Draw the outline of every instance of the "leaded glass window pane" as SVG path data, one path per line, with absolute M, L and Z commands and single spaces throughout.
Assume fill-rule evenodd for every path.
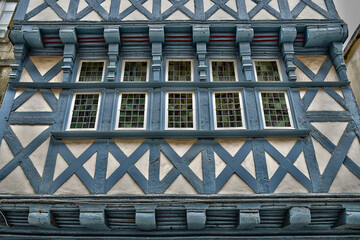
M 99 99 L 99 94 L 76 94 L 75 97 L 74 103 L 71 120 L 70 127 L 70 129 L 76 129 L 95 128 Z
M 194 127 L 193 118 L 194 113 L 193 104 L 193 94 L 191 93 L 169 93 L 168 96 L 168 128 L 192 128 Z
M 232 93 L 215 93 L 215 105 L 216 117 L 217 127 L 220 128 L 230 128 L 243 127 L 242 117 L 241 112 L 241 105 L 239 95 L 239 93 L 234 92 Z
M 276 61 L 255 61 L 255 65 L 257 76 L 257 80 L 260 81 L 281 81 L 278 67 Z
M 234 62 L 232 61 L 212 61 L 212 77 L 213 81 L 236 81 L 235 71 Z
M 104 62 L 97 62 L 92 61 L 88 62 L 82 62 L 79 78 L 78 82 L 101 82 L 102 80 L 103 73 L 104 67 Z
M 286 101 L 286 97 L 285 93 L 277 92 L 262 92 L 261 95 L 263 107 L 263 111 L 265 120 L 265 123 L 266 127 L 291 127 L 289 112 Z
M 124 72 L 123 81 L 128 82 L 145 82 L 147 77 L 147 62 L 125 62 L 125 67 Z
M 144 128 L 145 118 L 145 114 L 146 94 L 144 93 L 124 93 L 120 95 L 122 96 L 121 97 L 119 117 L 118 128 Z
M 192 81 L 191 76 L 191 70 L 192 72 L 191 65 L 191 61 L 169 61 L 168 66 L 168 81 Z

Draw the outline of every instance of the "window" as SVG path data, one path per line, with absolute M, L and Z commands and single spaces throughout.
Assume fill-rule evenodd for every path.
M 241 94 L 238 92 L 215 92 L 213 93 L 215 124 L 215 129 L 232 128 L 245 128 L 245 125 L 243 121 L 243 111 L 242 107 Z
M 260 93 L 261 104 L 262 108 L 263 120 L 265 124 L 264 128 L 292 128 L 292 124 L 291 113 L 287 96 L 286 92 L 271 92 L 265 91 Z
M 279 62 L 277 59 L 273 60 L 269 59 L 271 60 L 254 60 L 255 72 L 255 76 L 257 80 L 257 81 L 261 82 L 268 81 L 282 81 L 282 77 L 280 69 Z
M 5 0 L 1 0 L 0 3 L 0 38 L 4 38 L 6 35 L 8 31 L 8 27 L 10 23 L 14 13 L 17 3 L 18 2 L 6 2 Z
M 116 129 L 146 129 L 146 115 L 147 97 L 147 93 L 121 93 L 119 99 L 119 104 L 117 116 L 117 124 Z
M 100 93 L 78 93 L 73 97 L 72 106 L 72 112 L 70 120 L 68 125 L 68 129 L 95 129 L 97 124 L 98 116 L 98 111 L 100 99 Z
M 196 129 L 195 124 L 195 101 L 193 92 L 168 92 L 166 95 L 166 103 L 167 103 L 165 120 L 166 118 L 166 129 Z
M 193 60 L 189 59 L 169 59 L 168 58 L 167 63 L 166 81 L 172 82 L 181 81 L 193 81 Z
M 99 82 L 103 81 L 104 76 L 105 60 L 82 60 L 79 65 L 79 69 L 77 79 L 78 82 Z
M 149 61 L 139 60 L 124 60 L 123 62 L 122 77 L 122 81 L 127 82 L 146 82 L 148 79 L 149 74 L 149 70 L 148 65 L 149 65 Z
M 211 66 L 210 71 L 211 81 L 237 81 L 237 76 L 236 61 L 234 60 L 210 60 L 210 64 Z

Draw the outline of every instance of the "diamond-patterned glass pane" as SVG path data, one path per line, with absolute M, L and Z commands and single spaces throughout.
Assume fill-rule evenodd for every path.
M 236 81 L 235 71 L 234 62 L 222 61 L 213 61 L 212 64 L 212 77 L 213 81 Z
M 265 123 L 267 127 L 291 127 L 291 125 L 288 108 L 287 106 L 285 93 L 273 92 L 275 93 L 267 92 L 262 92 L 261 95 L 262 100 Z
M 82 62 L 79 79 L 78 81 L 81 82 L 101 82 L 102 80 L 103 73 L 104 67 L 104 62 Z
M 99 95 L 100 94 L 76 94 L 74 104 L 70 126 L 71 129 L 95 128 L 96 118 L 98 109 Z
M 147 77 L 147 62 L 125 62 L 125 67 L 124 72 L 123 81 L 128 82 L 145 82 Z
M 257 80 L 260 81 L 281 81 L 278 67 L 277 66 L 277 62 L 275 61 L 255 61 L 255 64 L 257 76 Z
M 193 128 L 193 113 L 194 115 L 193 102 L 192 93 L 169 93 L 168 96 L 168 128 Z
M 191 61 L 169 61 L 168 68 L 168 81 L 191 81 L 191 70 L 192 72 L 191 65 Z
M 241 112 L 241 106 L 240 102 L 239 93 L 233 92 L 231 93 L 215 93 L 215 106 L 217 127 L 220 128 L 226 128 L 243 127 L 242 117 Z
M 123 93 L 121 96 L 121 100 L 120 107 L 118 128 L 144 128 L 145 116 L 145 115 L 146 93 Z

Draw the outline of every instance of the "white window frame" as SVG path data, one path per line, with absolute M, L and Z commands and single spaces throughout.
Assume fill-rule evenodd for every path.
M 117 107 L 116 120 L 115 130 L 146 130 L 147 124 L 147 119 L 148 101 L 148 93 L 146 92 L 120 92 L 119 94 Z M 122 96 L 122 94 L 145 94 L 145 101 L 144 118 L 144 127 L 142 128 L 120 128 L 118 127 L 119 123 L 120 111 Z
M 170 92 L 166 92 L 165 103 L 165 130 L 196 130 L 197 125 L 196 118 L 196 104 L 195 100 L 196 100 L 195 96 L 195 92 L 191 91 L 168 91 Z M 168 104 L 169 106 L 168 102 L 169 98 L 168 97 L 170 93 L 180 94 L 184 93 L 187 94 L 191 93 L 192 94 L 192 98 L 193 116 L 193 128 L 169 128 L 168 125 L 168 110 L 169 112 Z
M 292 113 L 288 96 L 287 91 L 274 91 L 266 90 L 264 91 L 259 91 L 258 95 L 260 100 L 260 104 L 261 110 L 262 120 L 264 129 L 294 129 L 294 124 L 293 120 Z M 263 107 L 263 103 L 261 93 L 284 93 L 288 114 L 289 112 L 290 127 L 272 127 L 266 126 L 265 116 Z
M 279 59 L 269 58 L 271 59 L 253 59 L 253 66 L 255 77 L 256 82 L 259 82 L 258 79 L 256 68 L 256 64 L 254 63 L 259 62 L 264 62 L 275 61 L 277 65 L 280 79 L 280 81 L 261 81 L 264 82 L 283 82 L 284 80 L 281 67 L 280 64 L 280 63 Z
M 79 61 L 79 65 L 76 78 L 76 82 L 83 83 L 93 83 L 104 82 L 105 75 L 106 69 L 106 60 L 102 59 L 84 59 Z M 102 77 L 101 81 L 79 81 L 81 69 L 84 62 L 103 62 L 104 65 L 103 70 Z
M 147 82 L 149 81 L 150 71 L 150 60 L 146 59 L 126 59 L 122 60 L 122 66 L 120 82 L 124 82 L 124 78 L 125 66 L 126 62 L 145 62 L 147 63 L 147 67 L 146 80 L 145 82 Z M 128 81 L 125 82 L 128 83 L 140 83 L 136 81 L 133 82 L 129 81 Z
M 227 130 L 242 129 L 246 129 L 246 125 L 243 101 L 241 92 L 239 91 L 214 91 L 212 94 L 213 110 L 214 122 L 214 126 L 215 130 Z M 217 123 L 216 104 L 215 93 L 238 93 L 239 95 L 240 104 L 241 110 L 241 118 L 243 126 L 244 127 L 217 127 Z
M 193 82 L 194 80 L 194 60 L 189 58 L 182 58 L 176 59 L 178 58 L 174 58 L 170 59 L 166 59 L 166 64 L 165 81 L 169 83 L 168 78 L 169 62 L 172 61 L 190 61 L 191 63 L 191 81 L 189 82 Z M 177 81 L 180 82 L 188 82 L 186 81 Z M 176 82 L 174 81 L 169 81 L 172 82 Z
M 235 82 L 238 82 L 239 81 L 238 77 L 237 60 L 235 59 L 210 59 L 210 81 L 213 82 L 213 75 L 212 62 L 233 62 L 234 64 L 234 70 L 235 78 Z M 216 81 L 219 82 L 234 82 L 232 81 Z
M 101 92 L 74 92 L 73 95 L 71 104 L 70 113 L 68 121 L 66 130 L 69 131 L 92 131 L 97 130 L 98 125 L 100 108 L 101 104 L 102 96 Z M 96 117 L 95 126 L 94 128 L 70 128 L 72 118 L 73 114 L 74 107 L 76 96 L 77 95 L 81 95 L 84 94 L 98 94 L 99 96 L 98 106 L 97 111 Z

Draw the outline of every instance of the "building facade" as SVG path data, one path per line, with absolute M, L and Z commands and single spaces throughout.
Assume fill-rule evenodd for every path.
M 16 7 L 18 1 L 8 1 L 2 0 L 0 3 L 0 107 L 2 102 L 5 92 L 11 71 L 11 65 L 14 61 L 14 57 L 12 45 L 8 37 L 9 32 L 8 27 L 10 23 Z
M 360 233 L 360 114 L 347 78 L 342 48 L 347 35 L 347 27 L 339 18 L 332 0 L 58 0 L 21 0 L 18 5 L 10 38 L 14 46 L 15 61 L 0 114 L 0 197 L 0 231 L 5 237 L 64 238 L 140 238 L 155 239 L 180 238 L 211 239 L 270 238 L 290 239 L 341 238 L 356 239 Z
M 360 101 L 360 83 L 357 79 L 358 73 L 359 73 L 360 59 L 360 47 L 359 49 L 360 42 L 359 37 L 360 39 L 360 25 L 359 25 L 350 40 L 344 51 L 345 53 L 344 58 L 347 65 L 348 72 L 348 76 L 357 102 L 359 107 Z

